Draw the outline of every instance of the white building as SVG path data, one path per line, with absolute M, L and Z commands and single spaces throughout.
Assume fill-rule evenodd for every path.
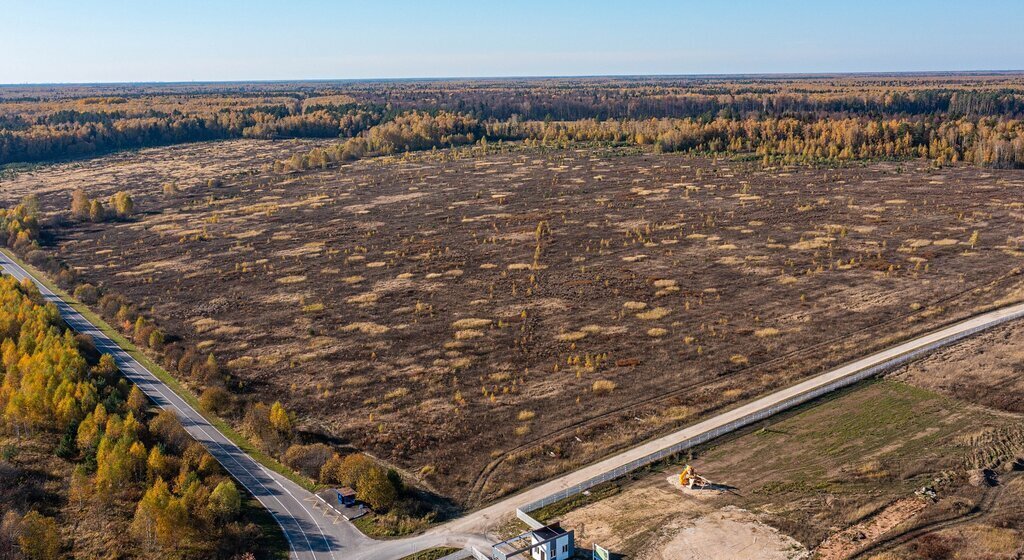
M 566 531 L 557 523 L 542 525 L 534 520 L 535 527 L 520 535 L 493 545 L 490 557 L 495 560 L 506 560 L 517 558 L 536 560 L 567 560 L 575 554 L 574 534 L 572 530 Z
M 533 560 L 566 560 L 574 555 L 574 535 L 560 527 L 559 523 L 555 523 L 530 532 L 531 543 L 535 546 L 531 549 Z

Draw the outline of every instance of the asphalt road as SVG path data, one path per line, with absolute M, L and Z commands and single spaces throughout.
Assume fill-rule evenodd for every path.
M 779 406 L 812 392 L 825 390 L 868 371 L 904 363 L 930 351 L 980 331 L 1024 316 L 1024 303 L 981 314 L 829 371 L 698 423 L 579 469 L 409 538 L 378 541 L 368 538 L 347 521 L 326 514 L 315 496 L 286 478 L 263 467 L 226 438 L 200 414 L 74 309 L 5 255 L 0 254 L 0 268 L 19 279 L 32 278 L 46 299 L 55 303 L 63 317 L 74 330 L 92 336 L 99 350 L 111 354 L 124 374 L 160 406 L 176 413 L 189 433 L 206 447 L 228 472 L 270 511 L 281 526 L 290 543 L 293 558 L 352 560 L 375 559 L 392 560 L 435 546 L 475 546 L 488 551 L 487 531 L 497 523 L 514 514 L 517 507 L 542 499 L 628 465 L 651 454 L 704 434 L 715 433 L 751 415 L 780 412 Z
M 175 413 L 188 433 L 207 448 L 231 476 L 249 491 L 277 520 L 290 544 L 293 559 L 347 559 L 346 547 L 368 544 L 372 541 L 346 522 L 336 524 L 313 507 L 313 495 L 288 479 L 262 466 L 222 434 L 198 412 L 78 312 L 6 255 L 0 253 L 0 266 L 7 273 L 21 280 L 28 278 L 35 282 L 45 299 L 54 303 L 69 326 L 77 332 L 91 336 L 99 352 L 111 354 L 120 370 L 156 404 Z

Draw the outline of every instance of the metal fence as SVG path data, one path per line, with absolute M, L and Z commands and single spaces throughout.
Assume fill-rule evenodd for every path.
M 598 485 L 621 477 L 640 468 L 712 440 L 741 428 L 763 420 L 781 412 L 813 400 L 825 394 L 850 385 L 911 361 L 938 348 L 995 326 L 1017 318 L 1024 317 L 1024 310 L 1020 310 L 996 321 L 942 338 L 931 344 L 899 355 L 879 364 L 856 371 L 842 378 L 792 397 L 786 400 L 655 452 L 585 481 L 519 507 L 524 512 L 529 512 L 566 499 Z
M 465 560 L 471 557 L 484 560 L 491 560 L 490 558 L 476 550 L 474 547 L 468 547 L 447 555 L 438 560 Z M 476 555 L 480 553 L 480 557 Z

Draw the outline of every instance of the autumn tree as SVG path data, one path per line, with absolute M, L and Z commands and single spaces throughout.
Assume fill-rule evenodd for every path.
M 225 480 L 217 485 L 209 497 L 208 508 L 211 515 L 217 520 L 221 522 L 226 522 L 235 518 L 238 514 L 241 508 L 241 496 L 235 484 L 229 480 Z
M 399 498 L 399 491 L 394 481 L 382 467 L 372 465 L 360 474 L 355 486 L 359 497 L 377 511 L 386 511 L 392 508 Z
M 134 202 L 130 194 L 126 191 L 119 191 L 110 197 L 109 205 L 118 218 L 128 218 L 134 211 Z
M 44 516 L 35 511 L 30 511 L 22 520 L 18 542 L 23 556 L 30 560 L 51 560 L 59 557 L 61 545 L 59 533 L 56 521 L 52 518 Z
M 292 421 L 289 414 L 280 402 L 276 400 L 271 407 L 269 419 L 272 427 L 286 439 L 290 439 L 292 432 Z
M 137 385 L 133 385 L 131 389 L 126 403 L 129 410 L 131 410 L 136 417 L 141 417 L 149 405 L 149 400 Z
M 106 219 L 107 216 L 105 207 L 99 199 L 94 199 L 90 202 L 89 209 L 89 220 L 93 222 L 100 222 Z
M 131 526 L 132 531 L 135 536 L 150 547 L 157 545 L 172 548 L 185 531 L 188 521 L 186 509 L 179 499 L 172 495 L 168 486 L 162 478 L 157 478 L 145 493 L 136 508 L 135 516 Z
M 81 189 L 75 189 L 72 194 L 71 205 L 70 209 L 72 216 L 80 220 L 88 220 L 90 217 L 91 201 L 85 191 Z
M 343 458 L 336 455 L 327 462 L 321 470 L 321 478 L 323 482 L 345 486 L 356 487 L 359 478 L 369 469 L 375 466 L 374 462 L 368 457 L 360 453 L 352 453 Z

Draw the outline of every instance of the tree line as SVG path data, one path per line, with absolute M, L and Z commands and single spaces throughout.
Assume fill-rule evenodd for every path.
M 350 137 L 382 121 L 388 113 L 383 107 L 353 103 L 302 106 L 289 99 L 272 99 L 270 104 L 256 104 L 263 100 L 229 103 L 230 99 L 216 100 L 208 104 L 187 95 L 178 104 L 165 107 L 133 103 L 127 108 L 118 100 L 102 100 L 89 105 L 88 110 L 68 109 L 68 102 L 80 107 L 81 101 L 4 104 L 0 99 L 0 165 L 15 162 L 34 162 L 93 155 L 116 150 L 234 138 L 281 138 L 302 137 L 325 138 Z
M 281 172 L 319 168 L 364 157 L 491 141 L 524 141 L 531 144 L 559 147 L 578 142 L 594 142 L 648 146 L 660 152 L 722 153 L 756 155 L 766 163 L 833 162 L 860 160 L 928 159 L 940 165 L 963 162 L 986 166 L 1012 168 L 1024 166 L 1024 120 L 986 117 L 947 120 L 934 118 L 900 118 L 878 119 L 855 117 L 828 119 L 805 118 L 750 118 L 607 120 L 590 119 L 571 121 L 480 121 L 471 116 L 444 112 L 435 114 L 411 110 L 389 122 L 378 125 L 347 141 L 294 154 L 288 159 L 275 162 L 274 171 Z
M 66 491 L 43 500 L 28 500 L 28 511 L 18 511 L 5 504 L 0 525 L 0 555 L 6 558 L 52 559 L 64 556 L 85 557 L 114 554 L 120 557 L 155 558 L 231 558 L 259 548 L 260 528 L 242 518 L 242 493 L 203 446 L 188 436 L 172 412 L 153 410 L 144 394 L 121 375 L 110 355 L 98 353 L 87 338 L 74 335 L 62 322 L 54 304 L 44 302 L 34 286 L 5 276 L 0 281 L 0 409 L 3 436 L 16 451 L 6 453 L 0 473 L 26 469 L 17 462 L 17 449 L 32 441 L 51 446 Z M 106 532 L 89 540 L 72 530 L 82 519 L 99 520 Z
M 434 148 L 471 144 L 484 137 L 487 129 L 482 122 L 471 116 L 447 112 L 433 113 L 413 110 L 396 116 L 391 120 L 374 126 L 357 136 L 340 143 L 321 148 L 316 148 L 304 153 L 297 153 L 287 160 L 275 162 L 274 171 L 283 172 L 325 167 L 339 162 L 356 160 L 364 157 L 384 155 Z
M 152 86 L 108 86 L 28 87 L 0 93 L 0 163 L 41 161 L 91 155 L 120 149 L 230 138 L 276 138 L 289 137 L 344 138 L 368 137 L 363 133 L 414 112 L 457 115 L 490 125 L 536 122 L 687 120 L 708 123 L 721 119 L 739 122 L 758 121 L 842 122 L 846 120 L 976 122 L 989 118 L 1012 120 L 1024 117 L 1024 78 L 1016 74 L 937 74 L 928 75 L 678 78 L 671 77 L 405 81 L 322 84 L 267 84 Z M 388 147 L 356 144 L 351 144 L 349 153 L 387 151 Z M 400 137 L 393 150 L 422 149 Z
M 708 121 L 693 119 L 654 119 L 625 121 L 509 122 L 487 125 L 487 137 L 528 140 L 545 145 L 557 145 L 569 142 L 612 142 L 652 146 L 659 151 L 672 152 L 680 151 L 746 154 L 755 154 L 769 161 L 781 159 L 787 162 L 800 162 L 924 158 L 940 164 L 963 162 L 996 167 L 1021 167 L 1024 163 L 1024 120 L 988 118 L 944 120 L 924 118 L 874 119 L 852 117 L 839 119 L 756 118 L 741 119 L 718 118 Z

